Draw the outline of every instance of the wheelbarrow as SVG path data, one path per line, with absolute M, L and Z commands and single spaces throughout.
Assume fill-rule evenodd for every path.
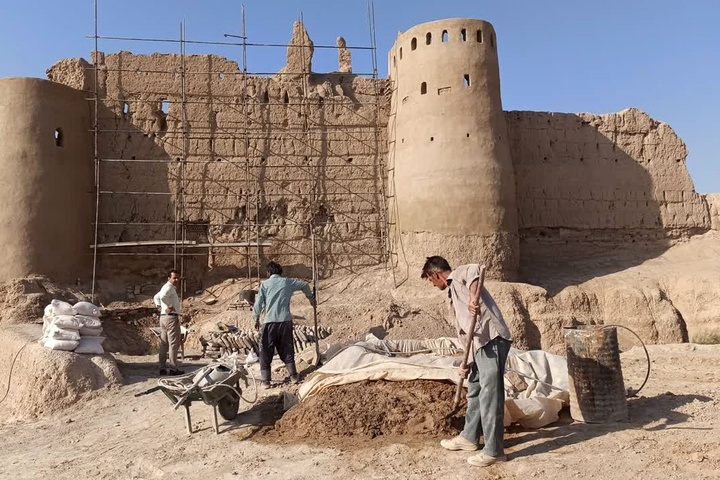
M 189 434 L 193 434 L 190 411 L 190 407 L 193 401 L 201 401 L 213 407 L 212 421 L 215 433 L 219 433 L 218 421 L 217 417 L 218 411 L 223 419 L 231 421 L 237 417 L 241 398 L 249 403 L 255 403 L 257 399 L 257 385 L 254 378 L 243 365 L 238 365 L 236 357 L 232 356 L 222 358 L 189 374 L 168 378 L 158 379 L 158 386 L 135 395 L 136 397 L 158 391 L 162 391 L 173 404 L 175 409 L 183 406 L 185 410 L 186 426 Z M 242 396 L 243 389 L 241 381 L 246 388 L 250 386 L 251 380 L 254 385 L 255 395 L 251 401 Z

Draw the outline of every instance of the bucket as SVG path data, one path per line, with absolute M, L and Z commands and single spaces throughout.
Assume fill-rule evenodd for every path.
M 627 402 L 621 367 L 617 334 L 617 328 L 610 326 L 581 326 L 565 327 L 564 334 L 566 346 L 570 396 L 570 412 L 574 420 L 589 423 L 609 423 L 628 420 Z

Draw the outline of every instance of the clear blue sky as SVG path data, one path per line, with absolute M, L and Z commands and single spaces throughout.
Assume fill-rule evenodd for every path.
M 387 52 L 398 32 L 425 21 L 454 17 L 482 18 L 494 24 L 498 35 L 504 109 L 515 110 L 609 113 L 633 106 L 648 112 L 652 117 L 670 124 L 690 148 L 688 166 L 698 192 L 720 192 L 720 0 L 606 0 L 600 3 L 574 0 L 451 0 L 376 0 L 375 9 L 380 76 L 387 75 Z M 84 36 L 93 34 L 93 0 L 4 0 L 0 9 L 0 76 L 24 76 L 45 77 L 45 70 L 61 58 L 77 56 L 88 58 L 94 42 Z M 223 40 L 222 33 L 240 33 L 240 0 L 99 0 L 99 35 L 178 38 L 179 22 L 185 19 L 188 39 Z M 246 0 L 248 41 L 286 43 L 290 38 L 292 23 L 302 12 L 308 31 L 316 44 L 333 44 L 338 35 L 344 36 L 350 45 L 369 45 L 365 0 Z M 250 71 L 277 71 L 284 63 L 284 49 L 250 49 L 247 62 Z M 101 51 L 129 50 L 138 53 L 177 51 L 177 45 L 100 42 Z M 313 67 L 317 71 L 336 70 L 336 52 L 317 50 Z M 218 53 L 240 62 L 240 48 L 188 47 L 188 53 Z M 353 60 L 354 70 L 368 72 L 370 67 L 370 54 L 355 52 Z

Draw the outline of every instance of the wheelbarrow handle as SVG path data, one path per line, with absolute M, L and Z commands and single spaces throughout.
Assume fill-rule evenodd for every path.
M 161 390 L 163 388 L 160 386 L 156 386 L 138 393 L 133 396 L 135 397 L 139 397 L 145 395 Z

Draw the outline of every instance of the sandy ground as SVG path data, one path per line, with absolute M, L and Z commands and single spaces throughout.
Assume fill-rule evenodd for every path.
M 60 414 L 33 421 L 0 424 L 0 478 L 48 478 L 65 479 L 88 478 L 125 479 L 186 478 L 359 478 L 470 478 L 508 479 L 521 478 L 586 479 L 713 479 L 720 478 L 720 372 L 720 346 L 683 344 L 649 347 L 653 368 L 650 380 L 638 399 L 630 399 L 630 423 L 595 425 L 573 423 L 566 410 L 559 423 L 539 430 L 508 429 L 505 438 L 509 462 L 484 469 L 473 467 L 464 462 L 468 454 L 443 452 L 434 437 L 413 437 L 346 439 L 330 445 L 320 437 L 309 444 L 278 441 L 266 433 L 274 422 L 277 403 L 269 398 L 242 414 L 235 422 L 222 422 L 220 436 L 213 433 L 210 407 L 192 404 L 194 435 L 186 434 L 183 410 L 173 411 L 170 402 L 160 392 L 137 398 L 132 395 L 154 385 L 154 357 L 120 357 L 127 385 L 111 389 Z M 644 375 L 644 356 L 639 348 L 622 354 L 628 386 L 637 386 Z

